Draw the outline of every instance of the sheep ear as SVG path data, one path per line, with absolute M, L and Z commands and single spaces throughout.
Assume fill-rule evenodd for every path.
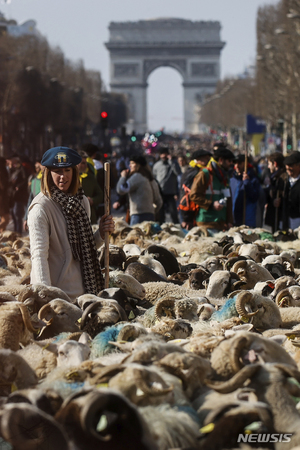
M 279 344 L 279 345 L 283 345 L 283 343 L 287 340 L 287 336 L 283 335 L 276 335 L 269 338 L 269 339 Z
M 91 339 L 87 332 L 83 332 L 80 337 L 78 341 L 79 342 L 83 344 L 84 344 L 88 345 L 91 341 Z

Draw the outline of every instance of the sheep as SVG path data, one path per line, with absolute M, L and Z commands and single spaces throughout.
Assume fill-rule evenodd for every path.
M 15 351 L 19 350 L 20 343 L 27 344 L 32 337 L 32 333 L 36 333 L 41 326 L 45 325 L 43 321 L 31 319 L 25 305 L 19 302 L 13 301 L 0 304 L 0 348 L 6 348 Z
M 60 344 L 50 343 L 45 346 L 46 350 L 53 352 L 57 358 L 57 367 L 63 366 L 66 367 L 75 367 L 80 365 L 84 361 L 88 359 L 91 352 L 89 346 L 78 341 L 71 340 L 67 340 L 66 342 Z
M 139 262 L 132 262 L 126 267 L 125 274 L 129 274 L 142 284 L 146 282 L 167 281 L 166 277 L 161 275 L 153 270 L 148 266 Z
M 210 277 L 210 272 L 204 268 L 200 267 L 190 271 L 188 275 L 188 279 L 186 283 L 185 282 L 183 287 L 197 290 L 204 289 L 205 287 L 203 283 L 206 280 Z
M 127 321 L 127 316 L 123 308 L 119 305 L 117 301 L 113 300 L 108 300 L 99 298 L 96 302 L 91 303 L 84 311 L 81 319 L 80 328 L 85 331 L 93 338 L 99 333 L 107 326 L 116 323 L 121 320 L 123 321 Z
M 221 393 L 227 393 L 232 392 L 243 385 L 247 379 L 247 387 L 255 390 L 258 400 L 267 403 L 272 409 L 274 428 L 277 433 L 290 433 L 292 434 L 290 443 L 277 443 L 276 448 L 283 449 L 291 449 L 300 444 L 300 435 L 299 431 L 300 417 L 294 401 L 289 394 L 300 396 L 300 392 L 299 387 L 289 382 L 287 378 L 294 377 L 299 383 L 300 379 L 300 374 L 293 366 L 282 364 L 267 363 L 263 364 L 254 364 L 243 368 L 230 379 L 220 384 L 207 383 L 208 386 Z
M 88 448 L 100 448 L 104 450 L 114 449 L 120 450 L 124 447 L 124 442 L 128 448 L 143 450 L 159 450 L 150 434 L 146 423 L 135 406 L 128 401 L 124 396 L 110 389 L 99 389 L 97 390 L 83 390 L 75 396 L 73 395 L 66 399 L 55 418 L 65 429 L 71 442 L 76 445 L 76 449 L 81 450 L 85 450 Z
M 40 409 L 32 405 L 24 403 L 13 403 L 4 405 L 1 416 L 0 432 L 4 439 L 12 445 L 14 449 L 21 449 L 28 450 L 33 449 L 46 450 L 50 448 L 56 448 L 62 450 L 69 450 L 68 438 L 62 427 L 51 415 L 47 414 Z
M 187 409 L 178 407 L 171 407 L 168 405 L 162 405 L 157 407 L 149 406 L 139 408 L 139 411 L 148 425 L 150 432 L 156 443 L 159 450 L 166 450 L 178 448 L 194 449 L 199 448 L 199 438 L 200 440 L 199 426 L 193 412 L 189 413 L 192 408 Z
M 277 295 L 275 300 L 277 305 L 281 308 L 286 307 L 299 307 L 300 305 L 300 286 L 291 286 L 287 288 L 280 291 Z
M 172 317 L 178 319 L 185 319 L 191 321 L 198 321 L 198 312 L 199 304 L 197 300 L 190 298 L 177 300 L 173 299 L 163 298 L 157 302 L 155 306 L 155 316 L 157 320 L 161 320 L 163 318 L 163 314 L 168 317 Z
M 267 281 L 275 279 L 268 270 L 259 265 L 255 262 L 250 260 L 246 260 L 242 261 L 239 261 L 234 264 L 231 271 L 237 274 L 241 280 L 246 283 L 240 288 L 244 290 L 253 289 L 255 285 L 258 281 Z
M 213 313 L 210 319 L 211 321 L 215 320 L 221 322 L 232 317 L 239 316 L 246 320 L 250 320 L 254 327 L 258 329 L 278 328 L 282 326 L 282 321 L 280 312 L 278 307 L 270 298 L 264 297 L 257 292 L 253 291 L 242 291 L 235 296 L 235 297 L 228 299 L 224 305 L 220 310 Z
M 217 376 L 223 379 L 227 379 L 239 371 L 244 365 L 259 362 L 276 362 L 290 365 L 296 367 L 296 364 L 292 358 L 278 343 L 271 339 L 265 338 L 253 333 L 245 332 L 238 332 L 231 338 L 223 340 L 214 350 L 211 355 L 211 366 Z
M 124 273 L 118 270 L 109 272 L 109 287 L 111 288 L 113 287 L 122 288 L 128 297 L 131 297 L 139 299 L 143 299 L 145 296 L 145 288 L 134 278 L 130 275 Z
M 165 247 L 161 245 L 149 245 L 142 253 L 142 255 L 148 255 L 152 256 L 162 264 L 166 272 L 166 275 L 171 275 L 175 273 L 179 272 L 179 265 L 177 260 L 175 256 Z
M 128 366 L 121 372 L 110 379 L 108 386 L 119 391 L 135 405 L 140 406 L 156 405 L 162 403 L 173 403 L 173 387 L 164 382 L 160 375 L 155 371 L 141 365 L 133 364 Z
M 72 332 L 79 331 L 79 326 L 75 323 L 82 317 L 82 311 L 76 306 L 64 300 L 60 299 L 54 299 L 45 305 L 39 310 L 38 317 L 46 322 L 46 324 L 41 330 L 38 336 L 38 340 L 49 338 L 55 336 L 61 332 L 66 331 Z
M 205 379 L 211 375 L 212 371 L 209 361 L 197 355 L 191 353 L 173 352 L 170 354 L 165 356 L 155 363 L 155 365 L 176 376 L 181 379 L 183 389 L 188 399 L 193 399 L 194 395 L 203 387 Z
M 126 244 L 123 246 L 123 250 L 126 256 L 126 257 L 136 255 L 140 255 L 142 251 L 140 247 L 138 245 L 134 244 Z
M 189 322 L 181 319 L 177 319 L 165 318 L 151 327 L 151 332 L 161 334 L 168 340 L 179 339 L 184 339 L 192 334 L 193 329 Z
M 52 286 L 48 286 L 41 284 L 33 284 L 28 286 L 27 286 L 20 292 L 18 296 L 18 300 L 24 303 L 29 309 L 33 313 L 38 313 L 41 308 L 52 300 L 57 299 L 61 299 L 67 302 L 72 303 L 70 297 L 63 291 L 59 288 Z
M 23 358 L 15 352 L 11 350 L 7 349 L 0 349 L 0 396 L 7 396 L 12 390 L 29 388 L 35 386 L 38 380 L 36 374 Z

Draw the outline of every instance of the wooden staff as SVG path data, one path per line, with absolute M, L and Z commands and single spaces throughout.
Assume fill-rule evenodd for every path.
M 110 164 L 109 162 L 105 162 L 104 167 L 104 210 L 105 214 L 109 215 L 110 213 Z M 105 232 L 105 252 L 104 256 L 105 274 L 105 282 L 104 284 L 105 288 L 109 288 L 109 232 Z
M 278 223 L 278 222 L 279 206 L 276 206 L 275 209 L 275 225 L 274 229 L 275 233 L 277 231 Z M 278 190 L 276 195 L 276 199 L 280 198 L 280 191 Z
M 245 226 L 246 218 L 246 192 L 245 187 L 244 185 L 244 189 L 243 208 L 243 223 Z M 245 157 L 244 172 L 248 173 L 247 172 L 248 160 L 248 153 L 246 148 Z

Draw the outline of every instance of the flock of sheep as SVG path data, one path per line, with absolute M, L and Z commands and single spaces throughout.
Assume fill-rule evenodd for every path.
M 198 226 L 186 234 L 177 226 L 166 224 L 161 228 L 149 222 L 130 227 L 119 218 L 110 244 L 110 287 L 95 295 L 85 294 L 72 301 L 60 288 L 30 284 L 30 243 L 28 237 L 21 237 L 10 231 L 0 233 L 0 450 L 85 450 L 89 449 L 110 450 L 209 450 L 262 448 L 267 449 L 300 449 L 300 244 L 297 232 L 273 236 L 264 230 L 241 227 L 210 237 Z M 104 261 L 104 248 L 99 253 L 100 261 Z

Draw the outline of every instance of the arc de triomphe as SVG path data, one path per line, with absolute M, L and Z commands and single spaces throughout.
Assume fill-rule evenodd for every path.
M 134 130 L 138 133 L 144 133 L 147 129 L 147 80 L 150 74 L 156 69 L 163 66 L 174 67 L 181 75 L 183 80 L 184 96 L 184 131 L 196 134 L 199 130 L 199 118 L 198 109 L 206 95 L 214 92 L 220 73 L 220 53 L 225 44 L 220 38 L 220 23 L 215 21 L 193 21 L 181 19 L 155 19 L 135 22 L 111 22 L 109 28 L 110 33 L 109 41 L 105 44 L 110 53 L 110 85 L 112 91 L 126 94 L 128 99 L 129 113 L 128 132 Z

